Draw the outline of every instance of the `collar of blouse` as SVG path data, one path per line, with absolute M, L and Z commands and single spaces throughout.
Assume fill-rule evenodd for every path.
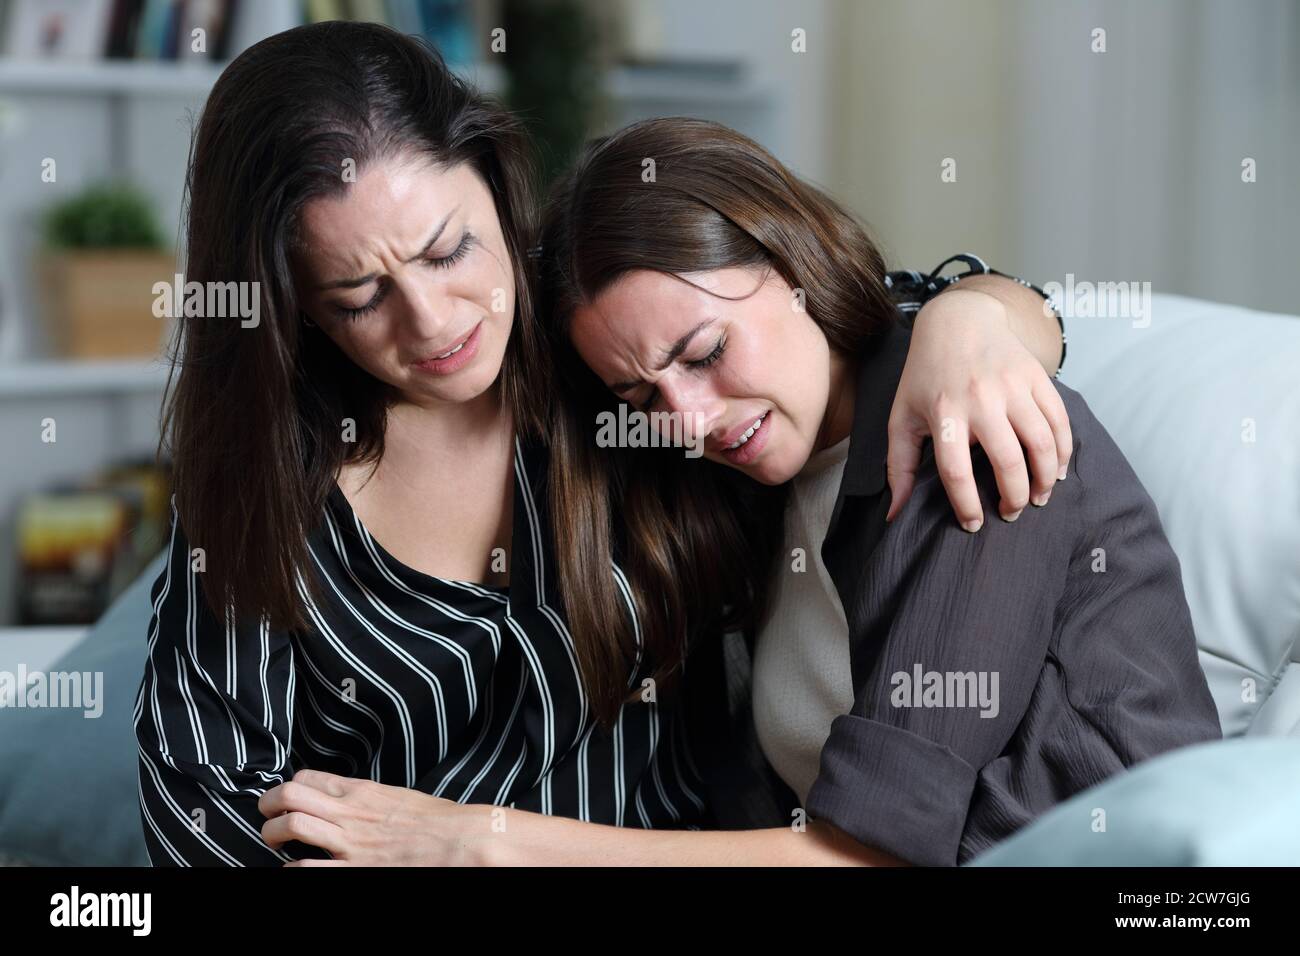
M 873 344 L 859 360 L 857 372 L 855 407 L 848 454 L 838 495 L 840 501 L 846 496 L 870 496 L 880 494 L 887 485 L 888 421 L 910 342 L 910 332 L 901 320 L 895 320 L 874 339 Z

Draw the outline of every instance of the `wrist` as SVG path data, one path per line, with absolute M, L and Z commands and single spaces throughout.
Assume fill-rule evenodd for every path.
M 433 832 L 438 833 L 436 850 L 431 856 L 441 865 L 460 867 L 483 867 L 517 865 L 511 858 L 511 847 L 507 838 L 518 812 L 505 807 L 480 804 L 469 804 L 456 807 L 450 828 L 444 812 Z
M 494 806 L 486 808 L 489 812 L 488 824 L 485 831 L 469 848 L 472 865 L 490 867 L 514 867 L 534 865 L 540 861 L 529 850 L 542 836 L 541 831 L 551 819 L 545 815 L 511 808 Z
M 926 324 L 932 324 L 937 320 L 965 323 L 979 322 L 993 324 L 1010 330 L 1010 317 L 1006 305 L 1000 298 L 988 291 L 981 289 L 951 286 L 924 304 L 918 312 L 914 324 L 920 324 L 924 318 Z

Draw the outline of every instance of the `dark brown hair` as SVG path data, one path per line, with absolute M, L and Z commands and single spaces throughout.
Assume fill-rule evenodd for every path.
M 885 261 L 860 224 L 824 193 L 795 176 L 757 143 L 722 125 L 693 119 L 667 118 L 639 122 L 591 144 L 553 194 L 543 223 L 543 264 L 539 316 L 546 327 L 556 365 L 556 407 L 552 429 L 551 503 L 557 524 L 583 530 L 556 541 L 560 581 L 565 593 L 584 593 L 582 605 L 569 608 L 570 624 L 592 684 L 609 699 L 625 671 L 632 641 L 614 585 L 602 571 L 613 557 L 626 567 L 641 620 L 642 639 L 667 680 L 678 670 L 692 638 L 726 629 L 755 627 L 760 620 L 783 527 L 784 488 L 767 488 L 732 469 L 655 449 L 606 449 L 595 446 L 597 414 L 617 409 L 617 400 L 575 353 L 568 336 L 572 313 L 633 269 L 678 275 L 736 267 L 773 268 L 790 287 L 803 290 L 807 312 L 825 334 L 833 350 L 858 356 L 896 314 L 884 285 Z
M 187 317 L 179 320 L 160 449 L 171 452 L 179 522 L 191 546 L 206 549 L 204 588 L 209 604 L 240 619 L 265 620 L 274 628 L 301 628 L 305 617 L 297 577 L 320 594 L 306 547 L 342 463 L 380 459 L 390 389 L 346 358 L 323 333 L 303 323 L 290 266 L 298 216 L 309 199 L 343 192 L 346 159 L 358 175 L 366 164 L 413 151 L 445 166 L 470 163 L 490 188 L 515 274 L 516 314 L 503 365 L 501 388 L 519 430 L 536 434 L 541 426 L 537 396 L 546 394 L 544 342 L 533 320 L 529 247 L 534 227 L 533 183 L 524 134 L 512 116 L 451 74 L 435 50 L 422 42 L 373 23 L 324 22 L 279 33 L 249 48 L 225 69 L 207 100 L 191 149 L 187 180 L 186 281 L 260 283 L 260 325 L 244 329 L 237 318 Z M 345 418 L 356 422 L 356 443 L 342 440 Z

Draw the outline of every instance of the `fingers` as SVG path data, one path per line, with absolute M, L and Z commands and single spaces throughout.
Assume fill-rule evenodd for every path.
M 958 408 L 943 416 L 934 411 L 928 421 L 909 421 L 905 414 L 890 416 L 887 473 L 892 499 L 885 519 L 892 522 L 912 495 L 926 437 L 933 439 L 937 469 L 960 525 L 968 531 L 978 531 L 983 525 L 983 510 L 973 472 L 970 445 L 978 442 L 992 466 L 1000 495 L 999 514 L 1005 520 L 1014 521 L 1028 504 L 1046 506 L 1056 482 L 1064 478 L 1072 452 L 1073 440 L 1067 411 L 1061 397 L 1045 375 L 1040 375 L 1027 393 L 1010 390 L 1007 398 L 983 390 L 969 423 Z
M 261 829 L 261 837 L 272 849 L 277 849 L 286 843 L 294 840 L 322 848 L 334 854 L 342 854 L 345 850 L 343 828 L 306 812 L 292 811 L 272 818 Z
M 1029 460 L 1030 472 L 1030 503 L 1040 507 L 1045 505 L 1056 483 L 1059 470 L 1058 448 L 1053 431 L 1038 404 L 1029 395 L 1012 400 L 1007 411 L 1007 418 Z
M 935 433 L 934 448 L 936 467 L 959 523 L 966 531 L 977 532 L 983 525 L 983 509 L 973 475 L 968 428 L 965 421 L 952 417 L 941 418 Z
M 301 769 L 293 775 L 292 782 L 302 784 L 335 797 L 345 797 L 349 791 L 349 785 L 358 782 L 353 779 L 322 771 L 310 769 Z
M 886 518 L 887 522 L 891 521 L 910 497 L 921 458 L 922 449 L 926 435 L 908 427 L 901 420 L 896 422 L 892 417 L 888 429 L 887 478 L 891 491 L 891 502 Z
M 328 820 L 333 820 L 338 802 L 337 798 L 303 782 L 295 775 L 294 779 L 267 790 L 258 800 L 258 811 L 269 818 L 292 811 L 303 811 Z
M 1056 446 L 1058 463 L 1057 480 L 1065 480 L 1073 448 L 1073 440 L 1069 417 L 1059 392 L 1051 385 L 1051 381 L 1044 376 L 1032 389 L 1032 395 L 1052 431 Z
M 975 440 L 980 444 L 993 468 L 1000 495 L 999 514 L 1004 520 L 1014 521 L 1029 502 L 1030 494 L 1030 482 L 1024 454 L 1016 433 L 1006 414 L 994 414 L 983 417 L 973 424 L 972 432 Z

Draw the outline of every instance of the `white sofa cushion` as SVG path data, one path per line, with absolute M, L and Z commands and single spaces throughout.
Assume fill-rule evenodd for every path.
M 1300 319 L 1170 295 L 1154 295 L 1151 300 L 1150 324 L 1125 318 L 1066 317 L 1069 350 L 1061 379 L 1082 394 L 1122 449 L 1156 503 L 1169 538 L 1178 555 L 1201 656 L 1225 734 L 1300 734 Z

